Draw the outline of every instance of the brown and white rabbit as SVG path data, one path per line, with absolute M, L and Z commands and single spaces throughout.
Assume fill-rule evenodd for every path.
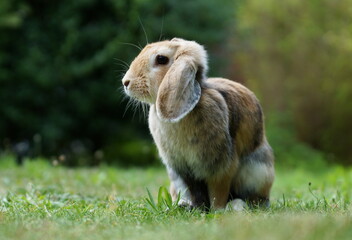
M 164 41 L 148 44 L 134 60 L 122 80 L 125 91 L 129 96 L 150 105 L 149 118 L 149 127 L 163 162 L 166 166 L 171 183 L 170 192 L 174 200 L 181 194 L 180 204 L 186 204 L 192 207 L 223 208 L 233 199 L 235 203 L 240 199 L 254 205 L 261 205 L 268 206 L 270 191 L 274 178 L 274 159 L 272 150 L 267 141 L 265 136 L 263 115 L 261 107 L 257 99 L 253 93 L 241 84 L 222 78 L 207 78 L 207 54 L 203 47 L 196 42 L 175 38 L 170 41 Z

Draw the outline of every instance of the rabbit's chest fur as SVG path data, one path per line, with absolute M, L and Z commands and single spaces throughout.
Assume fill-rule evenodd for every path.
M 216 108 L 208 110 L 198 106 L 182 120 L 176 123 L 170 123 L 161 121 L 157 116 L 155 106 L 151 105 L 149 116 L 149 125 L 151 133 L 158 148 L 158 150 L 164 164 L 182 174 L 190 174 L 199 179 L 205 179 L 221 173 L 227 169 L 233 157 L 233 149 L 231 137 L 227 130 L 228 122 L 226 109 L 220 109 L 217 102 Z M 213 119 L 209 119 L 209 110 L 218 115 Z

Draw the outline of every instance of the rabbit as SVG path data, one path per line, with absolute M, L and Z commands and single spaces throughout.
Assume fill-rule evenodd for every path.
M 273 152 L 265 136 L 263 113 L 260 103 L 254 94 L 248 89 L 239 83 L 223 78 L 207 78 L 207 54 L 203 46 L 194 41 L 190 41 L 179 38 L 148 44 L 132 62 L 122 81 L 125 92 L 128 96 L 145 103 L 149 104 L 149 128 L 163 163 L 166 167 L 171 184 L 170 193 L 174 201 L 179 200 L 179 204 L 202 209 L 222 209 L 227 208 L 231 201 L 247 203 L 251 206 L 270 206 L 270 192 L 274 179 L 274 159 Z

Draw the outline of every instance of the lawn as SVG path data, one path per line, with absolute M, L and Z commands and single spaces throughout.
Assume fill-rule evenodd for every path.
M 317 169 L 291 168 L 278 167 L 276 181 L 272 191 L 272 207 L 267 210 L 249 210 L 242 212 L 226 212 L 222 211 L 206 213 L 181 209 L 170 203 L 163 187 L 168 187 L 168 180 L 163 167 L 139 168 L 122 168 L 103 166 L 96 168 L 67 168 L 60 166 L 53 166 L 44 160 L 27 161 L 23 167 L 16 167 L 10 157 L 1 157 L 0 162 L 0 239 L 180 239 L 330 239 L 352 239 L 351 197 L 352 169 L 347 169 L 337 166 L 330 166 Z

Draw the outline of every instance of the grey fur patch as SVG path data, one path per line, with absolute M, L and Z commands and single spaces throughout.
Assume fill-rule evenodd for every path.
M 252 162 L 256 162 L 263 163 L 271 165 L 273 164 L 273 151 L 271 147 L 266 143 L 264 143 L 263 146 L 257 148 L 257 149 L 250 153 L 241 157 L 240 160 L 241 164 L 247 164 Z
M 241 115 L 237 109 L 238 105 L 239 104 L 233 104 L 234 101 L 233 96 L 231 96 L 228 92 L 223 90 L 217 89 L 217 91 L 221 94 L 228 106 L 229 110 L 229 132 L 232 138 L 233 143 L 234 142 L 236 135 L 238 129 L 240 124 L 241 119 Z

